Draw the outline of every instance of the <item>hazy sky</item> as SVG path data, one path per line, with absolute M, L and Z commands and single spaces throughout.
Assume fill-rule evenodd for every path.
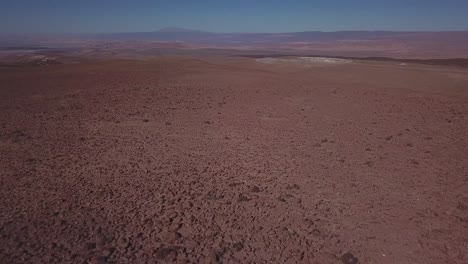
M 279 32 L 315 30 L 331 31 L 346 30 L 468 30 L 468 0 L 316 0 L 228 0 L 135 0 L 131 1 L 115 0 L 0 0 L 0 32 L 4 33 L 97 32 L 150 31 L 171 26 L 218 32 Z

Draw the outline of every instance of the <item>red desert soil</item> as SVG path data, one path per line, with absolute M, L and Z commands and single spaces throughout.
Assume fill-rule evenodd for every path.
M 261 64 L 252 59 L 192 59 L 179 57 L 145 61 L 120 60 L 40 67 L 0 68 L 0 263 L 283 263 L 438 263 L 468 263 L 468 69 L 383 62 L 365 62 L 312 68 Z

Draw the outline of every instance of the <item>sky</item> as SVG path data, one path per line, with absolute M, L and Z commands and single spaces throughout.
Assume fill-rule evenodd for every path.
M 468 0 L 316 0 L 232 0 L 226 1 L 220 0 L 86 0 L 0 0 L 0 33 L 92 33 L 153 31 L 166 27 L 180 27 L 215 32 L 283 32 L 308 31 L 372 30 L 413 31 L 443 31 L 468 30 Z

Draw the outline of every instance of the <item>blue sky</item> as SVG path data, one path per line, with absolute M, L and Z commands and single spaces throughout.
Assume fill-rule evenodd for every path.
M 468 30 L 468 0 L 383 0 L 329 0 L 325 1 L 301 0 L 269 0 L 239 0 L 235 1 L 211 0 L 137 0 L 131 1 L 113 0 L 0 0 L 0 33 L 53 33 L 151 31 L 170 26 L 181 27 L 217 32 L 284 32 L 314 30 L 330 31 L 345 30 L 393 30 L 400 31 L 423 30 Z

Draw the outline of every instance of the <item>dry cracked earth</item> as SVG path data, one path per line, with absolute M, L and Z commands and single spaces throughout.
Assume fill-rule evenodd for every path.
M 41 67 L 0 68 L 0 263 L 381 263 L 468 264 L 468 71 L 464 69 L 385 63 L 355 62 L 351 64 L 303 68 L 292 65 L 264 65 L 252 59 L 218 58 L 196 59 L 179 57 L 140 61 L 133 60 L 97 61 Z

